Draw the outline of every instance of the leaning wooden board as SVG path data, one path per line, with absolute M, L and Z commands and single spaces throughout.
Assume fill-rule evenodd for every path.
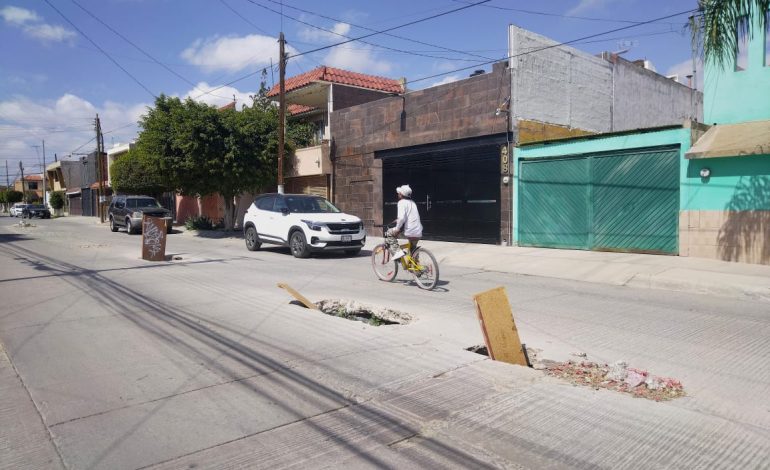
M 499 287 L 478 294 L 474 296 L 478 318 L 484 337 L 485 344 L 490 358 L 494 360 L 520 365 L 527 366 L 527 360 L 522 350 L 522 346 L 512 313 L 508 298 L 503 287 Z

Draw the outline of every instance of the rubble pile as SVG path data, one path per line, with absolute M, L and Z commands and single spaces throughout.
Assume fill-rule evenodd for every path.
M 683 385 L 676 379 L 655 376 L 644 370 L 629 367 L 624 361 L 618 361 L 611 365 L 584 361 L 569 361 L 550 364 L 545 370 L 548 375 L 566 380 L 576 385 L 590 386 L 596 389 L 603 388 L 630 394 L 636 397 L 644 398 L 656 401 L 663 401 L 681 397 L 685 395 Z
M 332 299 L 330 300 L 322 300 L 315 303 L 319 310 L 326 314 L 352 320 L 360 321 L 375 326 L 399 324 L 404 324 L 409 323 L 412 319 L 409 314 L 386 308 L 377 308 L 363 305 L 354 301 Z

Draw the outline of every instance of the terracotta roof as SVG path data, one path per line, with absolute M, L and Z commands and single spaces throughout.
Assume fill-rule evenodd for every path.
M 24 178 L 25 181 L 42 181 L 43 179 L 42 174 L 32 174 L 30 175 L 25 175 Z
M 288 92 L 308 85 L 317 81 L 322 81 L 359 87 L 391 93 L 402 93 L 403 91 L 401 82 L 397 80 L 376 76 L 358 73 L 326 66 L 322 66 L 308 72 L 285 79 L 285 90 Z M 279 92 L 279 85 L 274 85 L 266 96 L 276 96 Z
M 230 109 L 236 109 L 236 103 L 233 101 L 223 106 L 218 108 L 219 111 L 222 111 Z
M 297 115 L 306 113 L 319 109 L 314 107 L 297 104 L 287 104 L 287 111 L 289 115 Z

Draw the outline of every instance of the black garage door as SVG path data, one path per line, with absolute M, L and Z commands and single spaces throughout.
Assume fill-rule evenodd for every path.
M 417 148 L 392 150 L 376 153 L 377 158 L 383 158 L 383 213 L 385 222 L 395 220 L 397 199 L 395 188 L 403 184 L 409 184 L 413 190 L 413 198 L 418 207 L 424 229 L 422 238 L 432 240 L 485 243 L 500 243 L 500 139 L 473 140 L 464 144 L 442 144 Z M 503 135 L 502 146 L 506 142 Z

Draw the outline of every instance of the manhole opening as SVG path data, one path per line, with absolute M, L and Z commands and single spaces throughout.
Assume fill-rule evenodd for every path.
M 401 325 L 406 324 L 412 321 L 412 317 L 408 314 L 387 308 L 367 306 L 353 301 L 333 300 L 323 300 L 314 303 L 322 313 L 333 316 L 366 323 L 373 326 L 394 325 Z

